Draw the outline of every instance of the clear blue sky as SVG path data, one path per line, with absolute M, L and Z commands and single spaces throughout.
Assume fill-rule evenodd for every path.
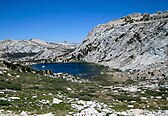
M 99 24 L 107 22 L 113 19 L 119 18 L 126 15 L 136 12 L 145 13 L 145 12 L 152 13 L 159 11 L 163 11 L 168 10 L 168 0 L 0 0 L 0 40 L 5 39 L 11 39 L 20 40 L 24 39 L 37 38 L 46 41 L 62 42 L 63 41 L 76 42 L 80 42 L 86 37 L 88 32 L 94 27 Z

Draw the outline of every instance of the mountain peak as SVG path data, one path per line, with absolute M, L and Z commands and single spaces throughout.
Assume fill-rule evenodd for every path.
M 112 68 L 118 68 L 123 70 L 130 69 L 144 69 L 151 66 L 151 65 L 168 60 L 168 24 L 168 12 L 158 12 L 160 13 L 150 14 L 146 14 L 148 13 L 143 14 L 135 13 L 122 18 L 105 23 L 97 26 L 91 31 L 83 42 L 77 49 L 72 56 L 74 56 L 78 59 L 83 60 L 87 62 L 91 62 L 100 64 L 108 66 Z
M 44 41 L 39 39 L 31 38 L 29 41 L 40 44 L 47 45 L 47 42 Z

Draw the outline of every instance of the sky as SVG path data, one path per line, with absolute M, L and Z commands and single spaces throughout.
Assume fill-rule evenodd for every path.
M 163 11 L 168 10 L 168 0 L 0 0 L 0 40 L 8 39 L 17 40 L 23 40 L 28 39 L 35 38 L 50 42 L 62 42 L 66 41 L 71 42 L 82 42 L 90 31 L 97 25 L 100 24 L 105 23 L 111 20 L 117 19 L 132 13 L 153 13 L 159 11 Z

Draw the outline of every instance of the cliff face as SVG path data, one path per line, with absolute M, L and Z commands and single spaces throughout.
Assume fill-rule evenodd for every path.
M 35 39 L 31 39 L 29 40 L 6 40 L 0 41 L 0 58 L 1 60 L 16 61 L 27 61 L 46 60 L 51 59 L 49 60 L 55 59 L 58 57 L 64 56 L 65 55 L 71 52 L 75 49 L 76 45 L 68 44 L 66 44 L 50 43 Z
M 132 14 L 117 20 L 111 21 L 107 23 L 96 26 L 88 35 L 81 45 L 73 52 L 72 56 L 78 59 L 88 62 L 92 62 L 108 66 L 114 68 L 119 68 L 123 70 L 128 69 L 144 69 L 151 66 L 151 65 L 156 63 L 157 62 L 163 62 L 167 60 L 168 60 L 168 12 L 157 12 L 159 13 L 151 14 L 152 15 L 146 14 Z

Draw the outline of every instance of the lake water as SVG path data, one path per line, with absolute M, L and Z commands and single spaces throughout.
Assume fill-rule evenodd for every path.
M 105 67 L 89 63 L 79 62 L 75 62 L 73 63 L 51 63 L 39 64 L 35 64 L 31 66 L 33 69 L 38 70 L 50 70 L 54 73 L 69 73 L 69 74 L 81 77 L 85 77 L 83 78 L 87 77 L 89 78 L 90 77 L 95 77 L 101 74 L 101 72 L 104 68 Z

